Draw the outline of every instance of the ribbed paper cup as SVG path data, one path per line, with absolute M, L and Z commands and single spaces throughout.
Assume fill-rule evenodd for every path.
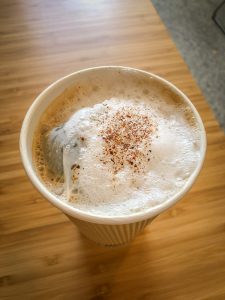
M 107 246 L 111 246 L 122 245 L 127 243 L 134 239 L 153 219 L 149 219 L 138 222 L 133 223 L 116 225 L 102 224 L 93 223 L 81 220 L 68 216 L 71 221 L 78 227 L 81 233 L 89 239 L 99 244 Z
M 28 176 L 34 185 L 43 196 L 55 206 L 62 210 L 87 238 L 94 241 L 99 244 L 111 246 L 120 245 L 127 243 L 133 239 L 158 215 L 173 205 L 186 194 L 193 184 L 201 169 L 204 160 L 206 148 L 206 137 L 204 127 L 201 119 L 197 111 L 191 102 L 182 92 L 169 82 L 151 73 L 131 68 L 110 66 L 91 68 L 76 72 L 58 80 L 43 91 L 36 99 L 26 114 L 22 127 L 20 137 L 20 151 L 24 167 Z M 110 72 L 115 75 L 116 72 L 123 73 L 132 72 L 137 76 L 153 79 L 163 86 L 166 87 L 180 97 L 191 109 L 199 124 L 201 143 L 200 159 L 196 168 L 186 183 L 179 192 L 159 205 L 133 214 L 121 216 L 105 216 L 95 215 L 86 211 L 82 211 L 64 201 L 60 200 L 57 196 L 50 192 L 41 180 L 36 172 L 32 158 L 32 148 L 33 136 L 36 128 L 43 113 L 52 101 L 67 88 L 73 85 L 76 80 L 81 76 L 83 77 L 92 73 L 92 77 L 96 73 L 110 77 Z

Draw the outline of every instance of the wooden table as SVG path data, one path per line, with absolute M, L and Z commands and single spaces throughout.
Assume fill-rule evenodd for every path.
M 0 299 L 142 299 L 194 299 L 205 300 L 225 299 L 225 140 L 224 135 L 207 104 L 151 4 L 148 0 L 99 1 L 79 0 L 50 1 L 38 0 L 1 0 L 0 92 L 0 140 L 1 150 L 0 154 L 1 176 L 0 193 Z M 21 164 L 18 146 L 19 132 L 25 114 L 34 99 L 45 87 L 58 78 L 82 68 L 99 65 L 123 65 L 139 68 L 153 72 L 171 81 L 188 95 L 201 114 L 207 131 L 208 141 L 208 151 L 203 171 L 189 194 L 177 205 L 157 218 L 133 243 L 126 247 L 114 248 L 102 248 L 81 237 L 75 226 L 57 209 L 44 200 L 33 187 L 26 176 Z

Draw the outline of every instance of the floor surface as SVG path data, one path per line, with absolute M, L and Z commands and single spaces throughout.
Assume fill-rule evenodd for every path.
M 225 131 L 225 35 L 218 27 L 212 19 L 213 12 L 223 0 L 152 0 L 152 2 L 169 31 L 176 45 L 191 71 L 202 91 L 206 99 L 212 108 L 220 124 Z

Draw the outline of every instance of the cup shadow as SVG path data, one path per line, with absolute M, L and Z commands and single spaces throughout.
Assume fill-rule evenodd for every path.
M 88 299 L 92 300 L 103 299 L 131 299 L 132 290 L 136 291 L 139 290 L 138 294 L 140 294 L 141 299 L 145 299 L 144 293 L 145 288 L 149 287 L 149 282 L 143 282 L 143 273 L 151 273 L 151 268 L 153 268 L 149 262 L 151 259 L 151 242 L 148 235 L 145 234 L 146 228 L 135 240 L 128 244 L 120 246 L 107 247 L 96 244 L 80 234 L 80 246 L 82 250 L 84 263 L 86 268 L 86 278 L 89 285 L 89 295 Z

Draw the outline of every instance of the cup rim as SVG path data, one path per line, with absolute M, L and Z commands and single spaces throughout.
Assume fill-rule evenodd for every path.
M 50 202 L 65 213 L 75 218 L 92 223 L 114 225 L 126 224 L 138 222 L 155 217 L 156 216 L 172 206 L 184 196 L 192 186 L 197 177 L 198 176 L 203 164 L 206 152 L 206 134 L 204 126 L 200 116 L 198 112 L 192 103 L 186 95 L 174 85 L 165 79 L 152 73 L 138 69 L 129 67 L 117 66 L 101 66 L 97 67 L 93 67 L 80 70 L 63 77 L 54 82 L 41 92 L 36 98 L 26 113 L 22 126 L 20 134 L 20 153 L 24 168 L 29 178 L 37 190 Z M 38 176 L 31 163 L 28 157 L 28 148 L 29 126 L 31 123 L 36 110 L 44 100 L 46 95 L 57 85 L 75 75 L 85 72 L 98 69 L 112 69 L 129 70 L 141 73 L 154 78 L 168 87 L 179 95 L 191 108 L 197 120 L 200 129 L 201 145 L 201 156 L 196 168 L 180 191 L 160 204 L 130 215 L 112 216 L 103 216 L 80 210 L 64 201 L 61 200 L 56 196 L 50 192 Z

